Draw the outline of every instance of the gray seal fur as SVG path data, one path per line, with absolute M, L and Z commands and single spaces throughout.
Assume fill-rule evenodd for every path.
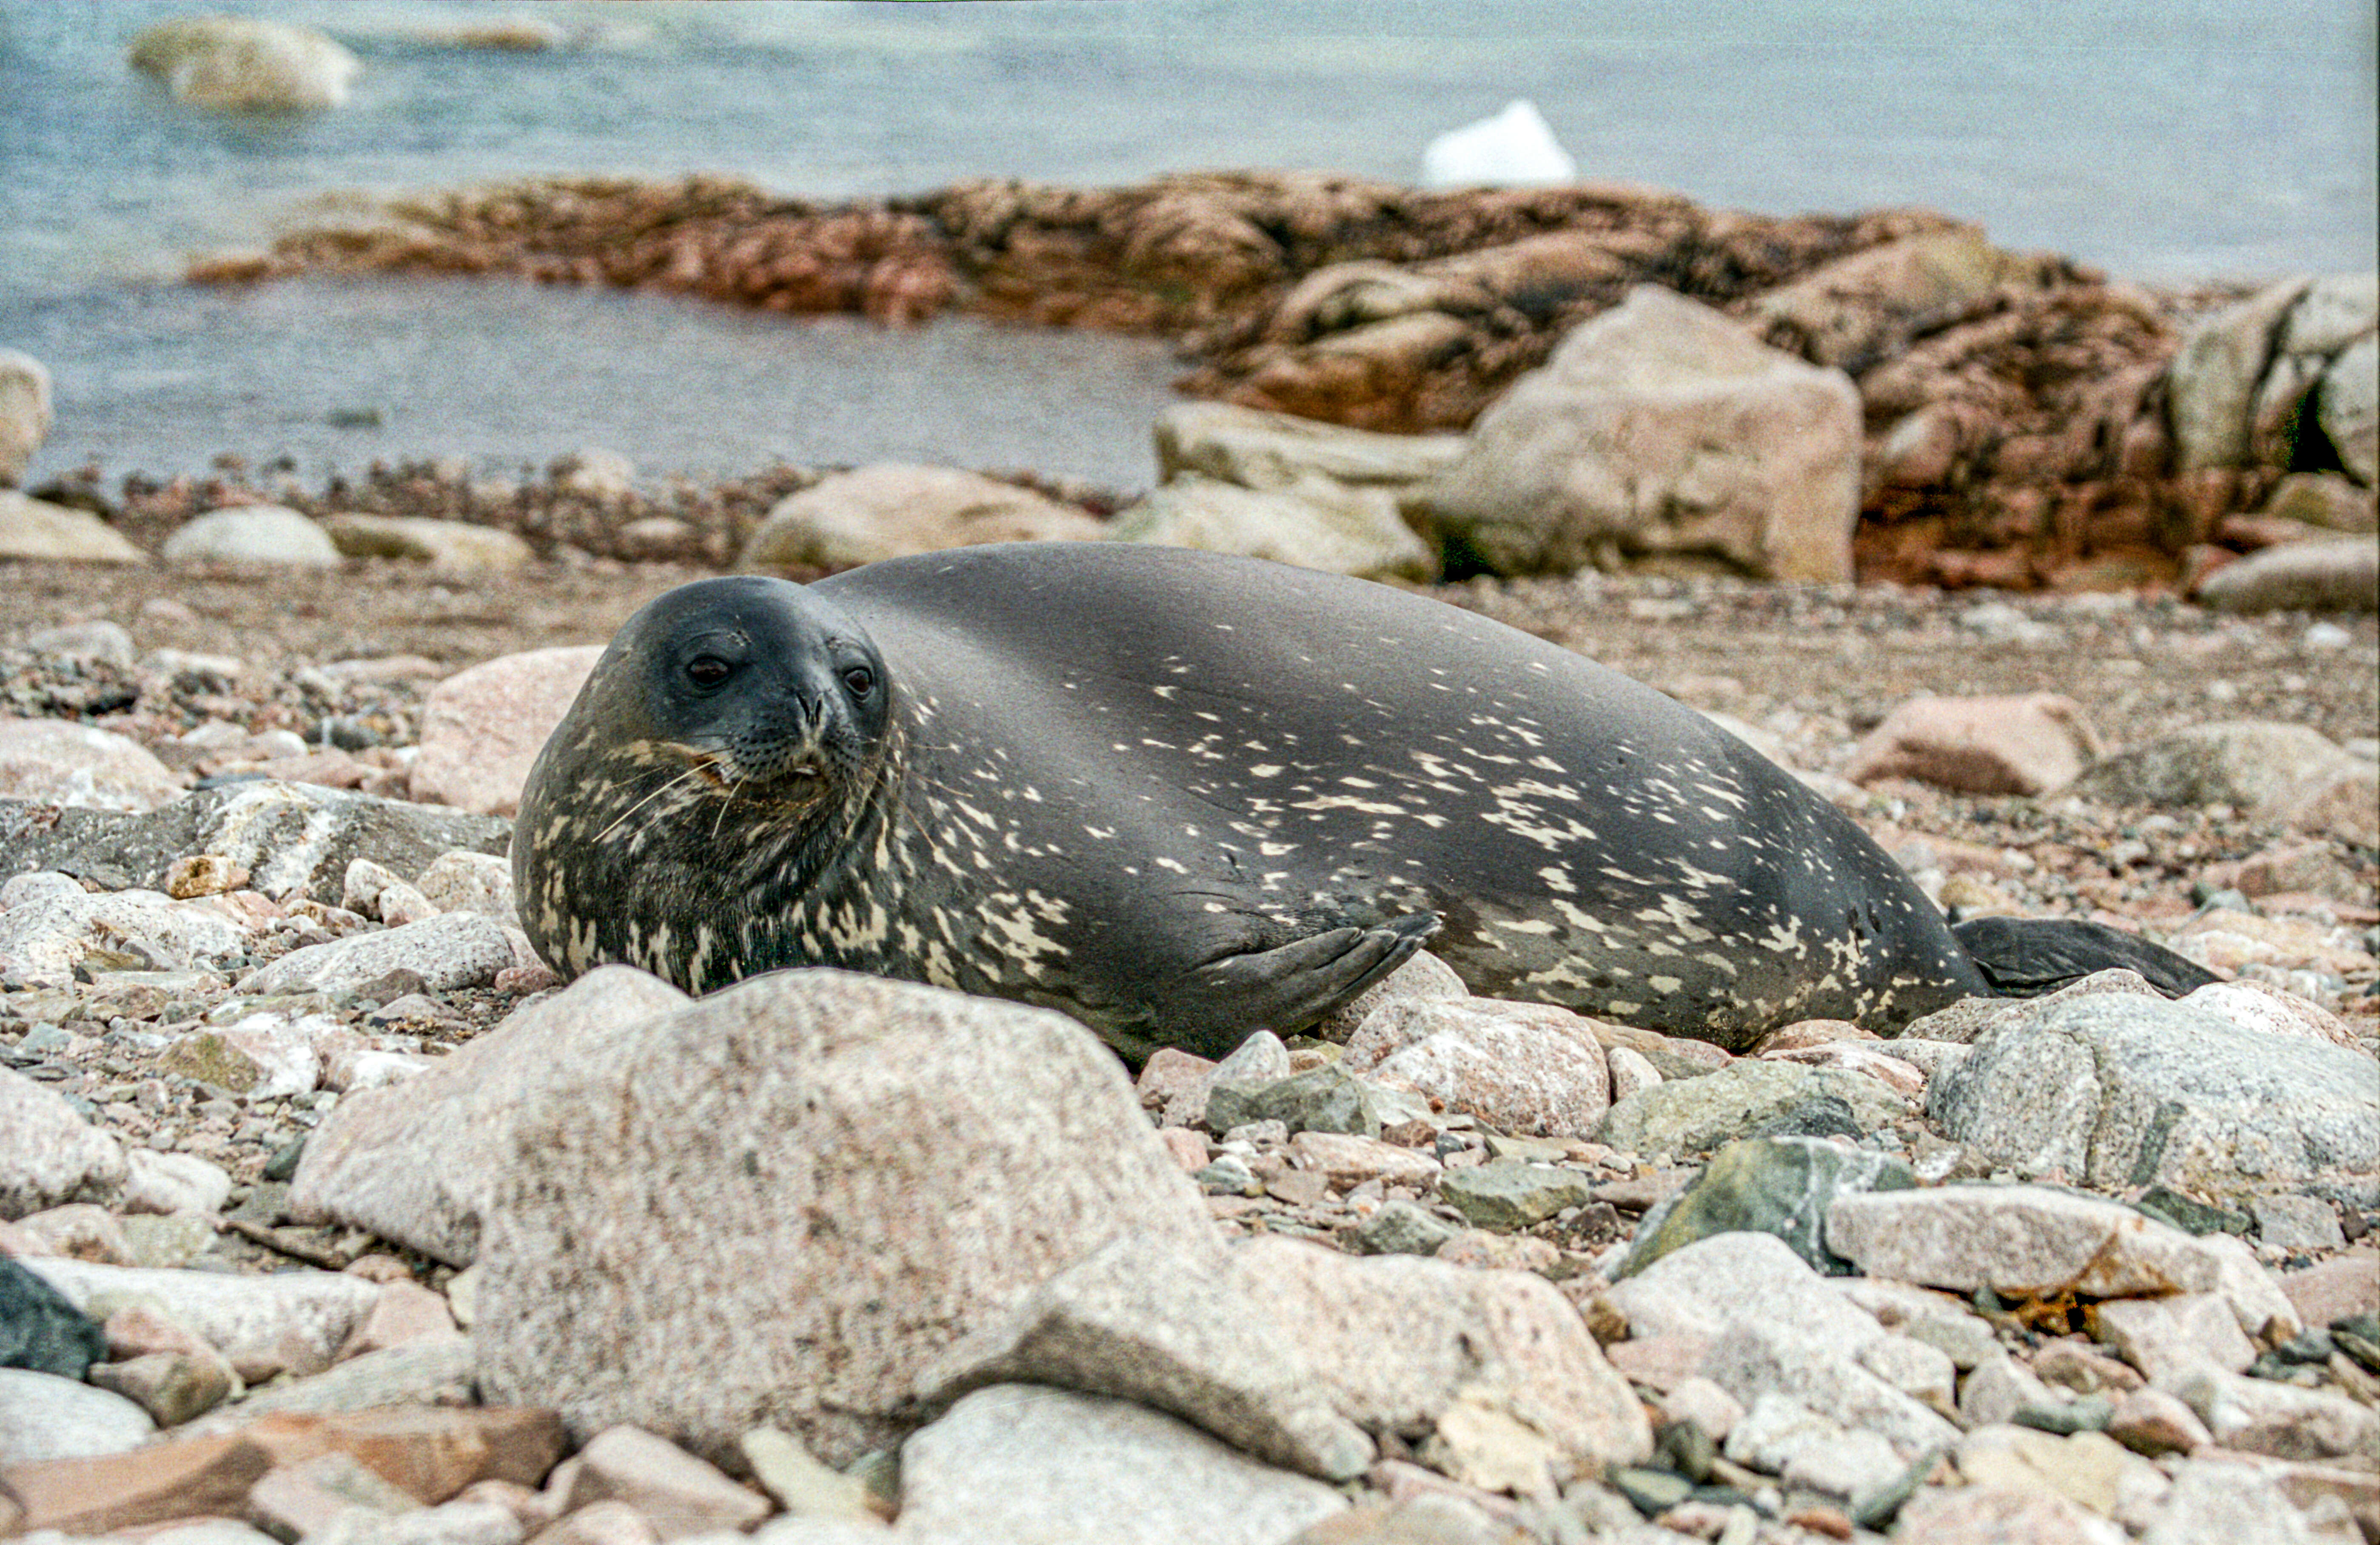
M 524 925 L 541 954 L 567 976 L 615 960 L 645 967 L 696 993 L 782 966 L 832 965 L 1065 1008 L 1135 1057 L 1165 1044 L 1218 1056 L 1258 1026 L 1293 1032 L 1374 982 L 1426 940 L 1478 993 L 1558 1003 L 1609 1019 L 1738 1047 L 1792 1020 L 1840 1017 L 1883 1028 L 1990 989 L 1936 908 L 1856 825 L 1761 755 L 1676 702 L 1579 656 L 1471 612 L 1378 585 L 1254 561 L 1122 544 L 1006 544 L 880 562 L 805 586 L 754 575 L 697 582 L 655 599 L 623 627 L 540 755 L 525 790 L 513 852 Z

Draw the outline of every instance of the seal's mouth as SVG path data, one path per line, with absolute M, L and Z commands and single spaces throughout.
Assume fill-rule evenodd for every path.
M 817 761 L 806 759 L 766 770 L 745 767 L 732 753 L 713 751 L 701 754 L 692 766 L 696 778 L 710 790 L 727 798 L 755 797 L 797 803 L 815 798 L 824 784 L 824 770 Z

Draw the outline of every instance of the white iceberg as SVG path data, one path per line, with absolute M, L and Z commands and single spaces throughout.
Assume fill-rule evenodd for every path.
M 1496 115 L 1451 129 L 1433 139 L 1423 151 L 1421 173 L 1422 186 L 1433 188 L 1488 186 L 1528 186 L 1567 182 L 1576 178 L 1576 163 L 1561 147 L 1533 101 L 1516 98 Z

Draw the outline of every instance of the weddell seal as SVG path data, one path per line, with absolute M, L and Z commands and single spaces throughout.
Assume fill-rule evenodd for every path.
M 804 586 L 758 575 L 703 580 L 660 596 L 622 627 L 533 766 L 516 822 L 514 861 L 522 921 L 541 956 L 565 975 L 625 961 L 699 993 L 777 967 L 830 965 L 1062 1008 L 1136 1060 L 1161 1044 L 1220 1056 L 1257 1027 L 1293 1033 L 1373 984 L 1427 941 L 1478 993 L 1558 1003 L 1609 1019 L 1740 1048 L 1778 1024 L 1824 1016 L 1887 1028 L 1993 985 L 1936 908 L 1851 819 L 1693 710 L 1582 657 L 1461 609 L 1365 581 L 1204 552 L 1129 545 L 1034 543 L 958 549 L 875 563 Z

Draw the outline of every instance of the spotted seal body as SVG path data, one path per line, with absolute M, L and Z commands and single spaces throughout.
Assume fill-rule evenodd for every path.
M 1429 941 L 1476 992 L 1560 1003 L 1618 1020 L 1740 1046 L 1772 1026 L 1815 1016 L 1892 1023 L 1989 988 L 1937 910 L 1854 824 L 1764 758 L 1679 704 L 1581 657 L 1462 610 L 1376 585 L 1252 561 L 1128 545 L 1015 544 L 884 561 L 806 586 L 755 576 L 703 581 L 662 596 L 625 624 L 542 754 L 525 791 L 514 852 L 524 923 L 542 954 L 568 975 L 611 960 L 642 965 L 698 993 L 778 966 L 829 964 L 1064 1008 L 1135 1056 L 1162 1044 L 1218 1054 L 1255 1028 L 1302 1029 Z

